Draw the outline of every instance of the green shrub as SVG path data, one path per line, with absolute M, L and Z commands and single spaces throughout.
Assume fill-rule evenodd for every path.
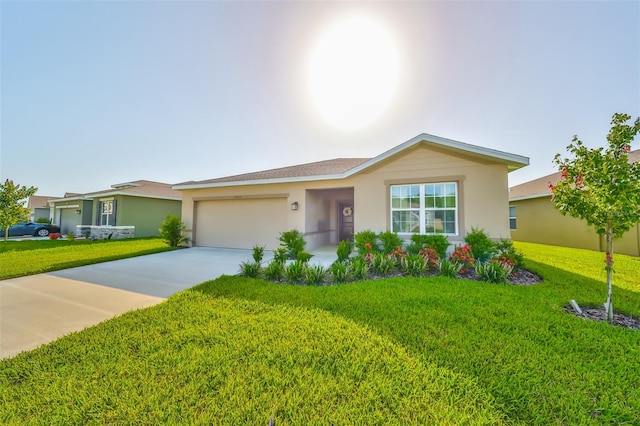
M 401 259 L 401 268 L 402 272 L 408 275 L 417 277 L 425 275 L 428 270 L 429 270 L 429 266 L 426 259 L 417 255 L 410 255 Z
M 288 282 L 293 283 L 299 283 L 304 282 L 305 278 L 305 272 L 307 268 L 307 264 L 299 260 L 295 260 L 295 261 L 291 263 L 285 267 L 285 277 Z
M 394 256 L 381 253 L 376 253 L 373 257 L 372 269 L 375 274 L 381 276 L 385 277 L 390 275 L 396 268 L 396 260 Z
M 440 274 L 446 277 L 453 278 L 457 278 L 462 268 L 462 264 L 454 260 L 450 260 L 440 259 L 437 263 L 438 271 L 439 269 Z
M 256 262 L 241 262 L 239 275 L 243 277 L 252 278 L 259 278 L 261 274 L 262 270 L 260 263 Z
M 50 219 L 42 217 L 41 218 L 37 218 L 35 221 L 35 223 L 49 224 L 51 223 Z
M 303 251 L 299 251 L 296 256 L 296 260 L 298 260 L 304 263 L 307 263 L 313 256 L 313 255 L 309 253 L 302 250 Z
M 308 266 L 305 270 L 305 278 L 304 280 L 307 285 L 317 285 L 321 284 L 327 280 L 328 271 L 321 265 L 314 265 Z
M 339 262 L 334 262 L 331 266 L 331 276 L 332 282 L 337 283 L 344 283 L 350 281 L 351 277 L 351 268 L 345 262 L 341 262 L 337 261 Z
M 368 278 L 369 272 L 369 266 L 366 260 L 360 256 L 356 258 L 352 259 L 348 267 L 348 272 L 351 277 L 355 280 L 363 280 Z
M 431 248 L 435 249 L 439 256 L 442 258 L 446 257 L 447 250 L 450 245 L 450 243 L 445 235 L 439 234 L 432 234 L 428 235 L 420 234 L 413 234 L 411 238 L 411 243 L 407 247 L 408 252 L 411 254 L 418 254 L 422 248 Z
M 339 242 L 337 249 L 337 254 L 338 262 L 344 262 L 348 260 L 353 248 L 353 244 L 351 241 L 347 240 L 343 240 Z
M 464 238 L 465 242 L 471 246 L 473 257 L 480 262 L 486 262 L 492 258 L 496 250 L 496 244 L 491 240 L 489 238 L 485 231 L 481 229 L 472 227 L 470 232 Z
M 501 263 L 505 264 L 509 264 L 513 266 L 514 270 L 521 270 L 524 266 L 524 254 L 516 249 L 511 241 L 503 239 L 498 243 L 496 244 L 496 248 L 497 254 L 493 257 Z
M 252 253 L 253 258 L 256 263 L 261 263 L 263 259 L 265 247 L 263 246 L 257 246 L 257 245 L 253 247 L 253 255 Z
M 284 263 L 274 260 L 267 265 L 264 269 L 263 274 L 265 278 L 270 281 L 274 281 L 278 282 L 282 280 L 285 274 L 285 270 Z
M 188 243 L 189 239 L 184 236 L 185 226 L 179 217 L 169 214 L 163 221 L 159 230 L 161 236 L 166 243 L 171 247 L 176 247 L 180 246 L 184 243 Z M 108 239 L 111 239 L 112 234 L 110 234 Z
M 281 246 L 287 250 L 287 255 L 288 259 L 297 259 L 298 253 L 303 252 L 306 246 L 306 242 L 302 233 L 296 229 L 294 229 L 289 231 L 281 232 L 279 239 Z
M 508 278 L 511 274 L 513 270 L 513 267 L 507 264 L 501 264 L 495 260 L 490 262 L 480 263 L 476 264 L 475 268 L 477 276 L 484 281 L 492 283 L 508 283 Z
M 381 242 L 383 254 L 390 254 L 394 252 L 398 247 L 403 248 L 404 241 L 399 237 L 397 233 L 390 231 L 381 232 L 378 236 L 378 240 Z
M 287 249 L 282 247 L 280 247 L 273 251 L 273 260 L 277 262 L 283 264 L 286 262 L 288 256 Z
M 75 239 L 75 235 L 74 233 L 70 233 L 66 235 L 66 239 L 70 241 L 74 241 Z
M 370 230 L 366 230 L 359 232 L 354 235 L 354 244 L 360 255 L 370 252 L 378 250 L 377 239 L 377 234 Z

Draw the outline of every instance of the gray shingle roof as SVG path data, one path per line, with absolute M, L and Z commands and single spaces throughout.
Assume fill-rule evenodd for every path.
M 561 178 L 561 172 L 556 172 L 512 187 L 509 190 L 509 198 L 511 199 L 524 197 L 551 196 L 548 186 L 549 183 L 556 184 Z M 640 162 L 640 149 L 630 152 L 628 157 L 630 163 Z
M 191 181 L 178 184 L 178 185 L 203 184 L 230 182 L 236 182 L 260 180 L 290 178 L 341 174 L 370 160 L 369 158 L 338 158 L 334 159 L 321 161 L 267 170 L 237 175 L 218 178 L 201 181 Z

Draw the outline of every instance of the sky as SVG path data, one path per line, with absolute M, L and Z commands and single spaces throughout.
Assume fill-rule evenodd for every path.
M 554 172 L 552 160 L 556 153 L 564 153 L 574 134 L 590 147 L 604 146 L 613 113 L 620 112 L 640 117 L 640 1 L 414 1 L 410 2 L 196 1 L 0 1 L 0 179 L 39 188 L 38 195 L 62 196 L 66 192 L 92 192 L 109 188 L 113 184 L 142 179 L 173 183 L 213 178 L 341 157 L 374 157 L 424 132 L 429 134 L 529 157 L 530 165 L 509 175 L 511 186 Z M 374 109 L 368 119 L 340 122 L 330 114 L 342 114 L 345 104 L 358 112 L 371 105 Z M 359 20 L 369 24 L 345 30 L 341 25 Z M 640 148 L 640 139 L 631 148 Z

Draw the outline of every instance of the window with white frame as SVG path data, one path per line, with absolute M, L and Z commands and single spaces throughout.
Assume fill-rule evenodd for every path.
M 115 226 L 115 208 L 116 200 L 104 200 L 100 202 L 99 212 L 100 216 L 100 220 L 99 224 L 102 226 Z
M 457 183 L 453 182 L 435 183 L 400 185 L 390 186 L 391 206 L 391 231 L 399 233 L 418 233 L 422 234 L 439 233 L 447 235 L 456 235 L 458 231 L 458 214 Z
M 509 214 L 510 230 L 516 230 L 516 206 L 509 206 Z

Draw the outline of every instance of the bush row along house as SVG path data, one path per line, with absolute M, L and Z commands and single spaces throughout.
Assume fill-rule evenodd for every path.
M 159 235 L 158 230 L 162 222 L 169 213 L 180 217 L 181 211 L 181 192 L 172 189 L 170 184 L 143 180 L 135 181 L 112 185 L 109 189 L 84 194 L 72 193 L 67 193 L 61 198 L 49 200 L 51 210 L 52 223 L 60 226 L 63 236 L 72 233 L 80 236 L 86 232 L 93 235 L 96 230 L 109 231 L 108 234 L 103 233 L 98 235 L 109 235 L 128 229 L 126 236 L 144 237 Z
M 561 178 L 561 172 L 557 172 L 510 188 L 509 195 L 509 205 L 511 236 L 513 240 L 539 243 L 587 249 L 598 251 L 606 251 L 606 244 L 604 238 L 596 233 L 594 228 L 587 225 L 586 221 L 563 215 L 555 208 L 548 185 L 557 183 Z M 640 224 L 632 228 L 619 239 L 614 241 L 614 252 L 634 256 L 640 256 Z M 640 162 L 640 150 L 636 150 L 629 153 L 629 162 Z

